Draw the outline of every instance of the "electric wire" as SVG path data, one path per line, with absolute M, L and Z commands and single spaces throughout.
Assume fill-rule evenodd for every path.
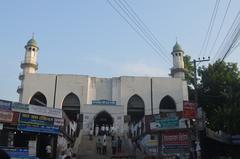
M 167 52 L 165 48 L 164 47 L 153 33 L 149 28 L 138 15 L 134 10 L 129 4 L 126 0 L 123 0 L 123 1 L 130 10 L 135 16 L 136 18 L 140 23 L 141 24 L 143 25 L 146 30 L 150 35 L 151 38 L 155 40 L 156 43 L 163 52 L 163 53 L 166 52 Z M 121 0 L 120 1 L 121 3 Z
M 169 65 L 170 64 L 171 66 L 171 63 L 167 60 L 165 56 L 162 55 L 154 44 L 154 43 L 151 42 L 147 36 L 146 38 L 146 33 L 144 32 L 139 28 L 142 28 L 135 23 L 137 22 L 133 22 L 133 20 L 132 19 L 134 18 L 130 18 L 130 15 L 128 14 L 127 13 L 123 8 L 124 7 L 120 7 L 120 4 L 114 0 L 115 1 L 115 5 L 116 3 L 128 17 L 127 19 L 113 4 L 110 0 L 107 0 L 107 1 L 114 10 L 119 14 L 132 29 L 153 49 L 155 53 L 162 57 L 164 62 Z M 135 28 L 133 24 L 132 24 L 133 23 L 134 23 L 135 24 Z M 131 22 L 132 20 L 132 22 L 131 24 L 130 20 Z
M 229 0 L 225 13 L 223 18 L 219 29 L 217 33 L 217 35 L 210 50 L 209 55 L 210 57 L 212 53 L 212 52 L 215 47 L 217 41 L 219 37 L 221 31 L 226 18 L 226 16 L 228 12 L 231 2 L 231 0 Z
M 202 56 L 203 51 L 204 51 L 208 48 L 205 46 L 209 45 L 207 44 L 208 42 L 206 41 L 209 41 L 210 32 L 211 32 L 214 21 L 215 21 L 216 13 L 217 12 L 220 0 L 216 0 L 215 3 L 213 11 L 211 17 L 207 32 L 206 33 L 202 46 L 200 50 L 199 57 Z
M 220 52 L 222 51 L 219 51 L 224 48 L 223 45 L 224 47 L 224 43 L 226 43 L 227 38 L 232 34 L 234 26 L 236 25 L 238 18 L 240 14 L 240 11 L 239 11 L 234 19 L 234 20 L 229 29 L 228 30 L 228 31 L 225 37 L 224 38 L 224 39 L 221 44 L 216 53 L 213 59 L 213 61 L 218 60 L 216 59 L 220 59 L 221 55 L 222 54 L 225 54 Z

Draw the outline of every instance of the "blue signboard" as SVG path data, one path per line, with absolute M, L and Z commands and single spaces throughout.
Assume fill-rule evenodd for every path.
M 11 110 L 12 102 L 11 101 L 1 100 L 0 101 L 0 109 L 9 110 Z
M 20 116 L 19 121 L 18 130 L 24 131 L 37 132 L 47 133 L 58 134 L 59 132 L 59 128 L 60 127 L 54 126 L 54 118 L 50 117 L 37 115 L 31 114 L 21 113 Z
M 11 158 L 12 159 L 38 159 L 37 157 L 33 156 L 29 156 L 29 152 L 28 149 L 18 148 L 2 148 L 3 150 L 7 152 L 7 153 Z
M 19 130 L 24 131 L 37 132 L 44 133 L 59 134 L 59 127 L 50 126 L 52 127 L 47 126 L 31 125 L 19 125 L 18 128 Z
M 99 100 L 92 100 L 92 105 L 116 105 L 116 101 L 112 101 L 103 99 Z

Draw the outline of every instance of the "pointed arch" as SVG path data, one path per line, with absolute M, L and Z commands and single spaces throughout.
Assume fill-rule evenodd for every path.
M 41 106 L 47 106 L 47 100 L 44 94 L 39 91 L 35 93 L 31 98 L 29 104 Z
M 77 95 L 72 92 L 65 96 L 65 97 L 62 103 L 62 109 L 67 115 L 71 120 L 77 121 L 78 117 L 79 119 L 80 109 L 80 101 Z
M 145 105 L 143 99 L 138 95 L 136 94 L 131 97 L 130 98 L 128 101 L 127 108 L 127 113 L 130 117 L 131 121 L 137 121 L 141 120 L 144 115 L 144 111 Z
M 168 95 L 164 96 L 166 97 L 163 97 L 160 103 L 159 108 L 160 112 L 171 112 L 176 111 L 176 104 L 172 97 Z

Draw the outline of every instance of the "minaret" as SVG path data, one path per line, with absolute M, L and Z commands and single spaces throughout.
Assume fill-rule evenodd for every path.
M 19 101 L 21 102 L 22 97 L 23 85 L 24 78 L 26 74 L 32 73 L 36 73 L 37 69 L 38 69 L 37 58 L 38 53 L 39 49 L 39 48 L 35 39 L 32 37 L 27 43 L 25 46 L 25 57 L 23 63 L 22 61 L 20 66 L 23 71 L 22 72 L 19 76 L 19 80 L 21 81 L 21 85 L 18 87 L 17 91 L 19 94 Z
M 184 63 L 183 58 L 184 52 L 180 45 L 179 45 L 177 41 L 175 45 L 174 45 L 172 53 L 171 53 L 173 57 L 173 68 L 171 70 L 171 76 L 174 78 L 178 78 L 185 79 L 185 74 Z

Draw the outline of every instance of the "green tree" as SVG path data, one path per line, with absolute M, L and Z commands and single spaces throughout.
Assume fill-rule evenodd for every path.
M 193 88 L 194 82 L 194 68 L 193 64 L 191 60 L 191 57 L 187 55 L 185 55 L 183 59 L 184 61 L 184 67 L 186 72 L 185 73 L 185 80 L 187 81 L 188 87 L 189 96 L 189 100 L 194 100 L 194 86 Z
M 208 68 L 203 66 L 203 67 L 199 68 L 198 72 L 201 77 L 201 80 L 198 86 L 199 103 L 204 109 L 206 113 L 210 128 L 214 130 L 220 130 L 224 131 L 228 133 L 235 134 L 240 133 L 240 125 L 238 126 L 239 119 L 238 114 L 240 114 L 240 74 L 236 63 L 228 63 L 217 61 L 213 64 L 209 64 Z

